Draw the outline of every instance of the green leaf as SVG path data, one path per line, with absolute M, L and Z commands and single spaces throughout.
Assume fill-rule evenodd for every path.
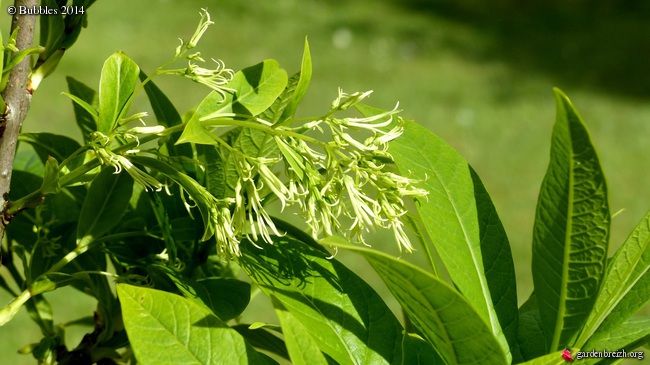
M 214 215 L 216 212 L 215 199 L 207 190 L 193 179 L 165 162 L 154 158 L 138 156 L 129 157 L 132 162 L 146 166 L 166 176 L 174 181 L 182 187 L 190 196 L 195 203 L 201 215 L 204 226 L 204 231 L 201 241 L 207 240 L 214 235 L 215 229 L 215 222 Z
M 96 239 L 107 232 L 119 223 L 121 217 L 124 213 L 129 203 L 133 188 L 133 180 L 130 175 L 124 172 L 116 175 L 112 168 L 104 168 L 94 180 L 90 186 L 81 210 L 77 230 L 77 239 Z
M 214 140 L 202 126 L 201 121 L 223 117 L 230 118 L 232 113 L 255 116 L 261 113 L 271 106 L 284 90 L 287 83 L 287 75 L 285 70 L 281 69 L 276 60 L 266 60 L 261 63 L 244 69 L 236 73 L 233 78 L 226 86 L 236 91 L 232 93 L 226 93 L 225 101 L 218 92 L 212 92 L 204 99 L 188 122 L 181 136 L 176 143 L 217 144 Z
M 229 93 L 226 102 L 222 103 L 221 107 L 206 115 L 201 115 L 201 120 L 206 120 L 211 119 L 225 113 L 234 113 L 255 116 L 261 113 L 271 106 L 278 96 L 284 91 L 288 79 L 286 71 L 280 68 L 279 63 L 275 60 L 269 59 L 252 66 L 248 67 L 236 73 L 233 78 L 226 86 L 226 87 L 236 90 L 233 94 Z
M 272 245 L 258 243 L 259 248 L 247 241 L 243 241 L 240 247 L 243 253 L 238 262 L 242 268 L 264 293 L 274 298 L 287 311 L 304 326 L 323 352 L 340 364 L 375 364 L 400 363 L 402 356 L 403 328 L 376 292 L 360 278 L 334 259 L 328 259 L 328 254 L 288 237 L 278 237 Z
M 90 140 L 89 134 L 97 130 L 98 111 L 96 110 L 98 105 L 98 97 L 96 91 L 81 82 L 71 77 L 65 77 L 68 85 L 69 95 L 73 100 L 73 107 L 76 121 L 82 133 L 85 143 Z
M 62 161 L 81 148 L 80 144 L 72 138 L 66 136 L 48 133 L 21 133 L 19 137 L 20 141 L 28 143 L 33 146 L 34 149 L 43 163 L 47 161 L 49 156 L 55 157 L 58 161 Z
M 521 365 L 566 365 L 567 361 L 562 357 L 563 350 L 545 355 L 520 364 Z
M 276 122 L 281 123 L 293 117 L 300 103 L 305 95 L 311 80 L 312 72 L 312 64 L 308 41 L 306 37 L 305 39 L 304 48 L 299 79 L 294 91 L 291 94 L 291 98 L 287 106 L 283 109 L 281 117 Z
M 617 351 L 624 350 L 629 353 L 635 349 L 639 348 L 650 340 L 650 318 L 631 318 L 609 332 L 598 337 L 590 339 L 583 348 L 597 351 Z M 593 358 L 584 359 L 584 364 L 592 364 L 599 363 L 603 359 Z
M 251 288 L 250 284 L 239 280 L 227 278 L 214 277 L 196 281 L 183 276 L 179 273 L 167 267 L 159 265 L 153 265 L 156 269 L 165 273 L 174 283 L 180 292 L 187 298 L 204 307 L 213 313 L 223 321 L 227 321 L 240 315 L 248 305 L 250 301 L 250 294 Z
M 549 351 L 559 350 L 571 343 L 592 309 L 601 284 L 606 265 L 610 218 L 605 180 L 595 151 L 590 141 L 586 127 L 567 97 L 560 91 L 555 89 L 557 105 L 557 119 L 553 132 L 550 163 L 541 187 L 533 233 L 533 256 L 532 263 L 533 279 L 544 331 L 549 342 Z
M 422 180 L 419 186 L 429 192 L 427 198 L 419 200 L 416 206 L 424 226 L 435 248 L 424 250 L 428 253 L 437 251 L 453 282 L 497 337 L 508 358 L 516 343 L 517 315 L 516 285 L 513 262 L 507 236 L 489 196 L 478 177 L 461 155 L 439 137 L 420 125 L 406 121 L 403 135 L 391 142 L 389 150 L 398 169 L 412 178 Z M 377 109 L 357 105 L 358 109 L 366 116 L 382 112 Z M 427 261 L 436 262 L 437 258 L 429 257 Z
M 130 99 L 138 82 L 139 68 L 127 55 L 120 51 L 115 53 L 106 60 L 103 67 L 100 80 L 99 95 L 99 107 L 98 131 L 107 135 L 111 133 L 115 127 L 118 121 L 126 111 Z
M 139 363 L 144 365 L 185 364 L 249 364 L 259 360 L 259 356 L 245 341 L 239 333 L 226 325 L 210 312 L 189 300 L 177 295 L 152 289 L 122 284 L 118 284 L 117 290 L 123 312 L 124 324 L 134 353 Z
M 233 329 L 237 330 L 250 344 L 256 348 L 272 353 L 289 360 L 289 356 L 284 341 L 265 328 L 251 328 L 251 325 L 245 324 L 233 325 Z
M 328 363 L 325 357 L 320 350 L 316 339 L 312 337 L 308 329 L 294 316 L 282 306 L 282 304 L 273 297 L 271 297 L 274 302 L 274 306 L 282 327 L 285 342 L 292 364 L 297 365 L 327 365 Z
M 650 299 L 650 212 L 648 212 L 628 238 L 611 259 L 608 271 L 603 282 L 603 286 L 590 315 L 576 344 L 580 348 L 583 343 L 592 343 L 591 337 L 601 337 L 606 336 L 648 303 Z
M 534 292 L 525 303 L 520 307 L 519 312 L 518 345 L 520 354 L 524 360 L 529 360 L 546 354 L 548 346 L 542 327 L 542 323 L 536 298 Z
M 445 282 L 413 265 L 396 259 L 378 251 L 356 246 L 336 245 L 363 255 L 379 275 L 422 334 L 434 347 L 447 364 L 504 364 L 508 363 L 504 352 L 497 339 L 480 316 L 462 296 Z

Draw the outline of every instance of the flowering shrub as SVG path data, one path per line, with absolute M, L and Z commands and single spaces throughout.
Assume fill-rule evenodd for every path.
M 316 117 L 295 116 L 311 78 L 311 57 L 306 41 L 300 71 L 291 77 L 272 59 L 236 72 L 214 58 L 215 69 L 204 68 L 205 61 L 195 49 L 212 22 L 206 10 L 190 40 L 182 40 L 171 60 L 148 75 L 124 53 L 117 52 L 105 61 L 97 90 L 68 77 L 69 93 L 84 142 L 48 133 L 21 133 L 16 139 L 32 146 L 13 161 L 12 184 L 2 210 L 2 264 L 12 284 L 0 280 L 0 285 L 16 298 L 0 311 L 0 325 L 8 323 L 23 306 L 43 332 L 43 339 L 21 349 L 43 364 L 275 363 L 283 359 L 294 363 L 551 364 L 590 350 L 639 348 L 650 338 L 650 319 L 632 317 L 649 299 L 650 214 L 611 259 L 607 254 L 610 216 L 604 175 L 582 120 L 564 94 L 556 89 L 558 116 L 553 135 L 551 162 L 540 193 L 533 244 L 534 294 L 519 308 L 513 262 L 507 237 L 488 194 L 475 172 L 457 152 L 428 130 L 401 117 L 399 109 L 381 110 L 364 104 L 370 92 L 342 92 Z M 63 47 L 72 46 L 83 22 L 73 14 L 43 19 L 66 26 L 41 27 L 46 45 L 19 50 L 16 30 L 5 47 L 3 63 L 8 78 L 28 75 L 17 66 L 31 54 L 40 55 L 32 67 L 31 93 L 57 65 Z M 54 326 L 50 304 L 42 294 L 69 285 L 97 299 L 97 309 L 79 321 L 90 325 L 90 333 L 72 350 L 65 342 L 65 324 Z M 403 308 L 405 320 L 400 322 L 365 280 L 336 260 L 333 252 L 343 249 L 365 256 Z M 153 80 L 164 75 L 186 78 L 212 90 L 195 108 L 182 116 Z M 388 230 L 403 254 L 422 254 L 431 265 L 427 271 L 363 245 L 371 230 Z M 279 323 L 241 323 L 240 315 L 249 303 L 252 289 L 270 297 Z M 18 123 L 12 83 L 4 81 L 5 121 Z M 155 115 L 129 110 L 134 97 L 144 91 Z M 303 217 L 304 227 L 282 219 L 290 213 Z M 451 283 L 436 274 L 445 266 Z

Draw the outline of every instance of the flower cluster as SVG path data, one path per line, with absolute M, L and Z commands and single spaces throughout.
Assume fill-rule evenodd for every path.
M 336 113 L 355 105 L 368 96 L 371 92 L 348 94 L 340 92 L 325 117 L 295 126 L 275 126 L 267 131 L 273 137 L 282 158 L 253 158 L 233 149 L 231 153 L 237 153 L 234 164 L 238 177 L 231 209 L 226 208 L 227 202 L 223 202 L 219 220 L 217 238 L 229 247 L 221 250 L 238 255 L 238 237 L 243 235 L 252 236 L 253 242 L 259 238 L 268 243 L 273 243 L 273 236 L 281 235 L 264 207 L 265 200 L 272 196 L 277 197 L 283 208 L 294 205 L 299 207 L 314 237 L 342 234 L 352 241 L 364 242 L 364 234 L 376 227 L 391 229 L 400 248 L 410 252 L 413 248 L 403 227 L 402 218 L 407 212 L 403 197 L 424 197 L 428 192 L 416 187 L 414 180 L 391 171 L 388 164 L 393 160 L 387 150 L 389 142 L 401 135 L 403 128 L 403 120 L 397 116 L 397 108 L 367 116 L 354 118 L 334 118 Z M 287 182 L 283 182 L 271 169 L 282 161 Z M 332 137 L 329 141 L 324 142 L 309 135 L 313 130 Z

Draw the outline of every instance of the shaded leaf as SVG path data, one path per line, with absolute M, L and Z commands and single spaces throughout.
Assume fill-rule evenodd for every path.
M 233 329 L 237 330 L 251 345 L 255 347 L 277 355 L 286 359 L 289 360 L 289 356 L 284 341 L 265 328 L 251 328 L 251 325 L 243 324 L 233 326 Z
M 275 298 L 288 312 L 305 327 L 323 352 L 340 364 L 351 364 L 370 363 L 374 364 L 399 363 L 402 358 L 402 327 L 389 309 L 375 291 L 351 271 L 333 259 L 328 259 L 328 254 L 288 237 L 278 237 L 272 245 L 261 243 L 259 249 L 246 240 L 241 245 L 242 256 L 239 263 L 242 268 L 264 293 Z
M 119 219 L 124 213 L 128 205 L 132 194 L 133 186 L 133 180 L 130 175 L 124 172 L 119 174 L 114 174 L 113 168 L 104 168 L 93 181 L 90 186 L 82 207 L 77 228 L 77 239 L 80 240 L 86 237 L 96 239 L 107 232 L 119 223 Z
M 81 148 L 80 144 L 72 138 L 66 136 L 48 133 L 21 133 L 19 137 L 20 141 L 28 143 L 33 146 L 34 149 L 43 163 L 47 161 L 49 155 L 61 162 L 71 155 L 76 151 Z
M 187 298 L 204 307 L 213 313 L 223 321 L 227 321 L 240 315 L 248 305 L 250 298 L 250 284 L 239 280 L 227 278 L 213 277 L 197 281 L 191 279 L 183 276 L 179 273 L 167 267 L 159 265 L 153 265 L 156 269 L 165 273 L 174 283 L 180 292 Z
M 548 345 L 542 327 L 541 318 L 536 298 L 534 292 L 525 303 L 521 307 L 519 311 L 518 346 L 523 360 L 530 360 L 543 355 L 547 353 Z
M 77 80 L 71 77 L 66 77 L 69 93 L 73 96 L 81 100 L 87 104 L 87 108 L 73 101 L 73 108 L 76 122 L 80 129 L 84 140 L 86 142 L 90 141 L 90 133 L 97 130 L 97 121 L 98 117 L 97 113 L 98 101 L 98 97 L 96 91 Z

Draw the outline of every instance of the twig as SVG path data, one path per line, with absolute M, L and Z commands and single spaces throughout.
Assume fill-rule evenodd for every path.
M 30 107 L 31 95 L 27 90 L 27 82 L 30 69 L 30 56 L 26 58 L 11 70 L 3 96 L 6 106 L 4 112 L 6 123 L 4 132 L 0 139 L 0 209 L 3 215 L 0 225 L 0 242 L 3 238 L 7 222 L 4 216 L 5 207 L 9 190 L 18 137 L 22 124 Z M 35 24 L 37 19 L 36 15 L 19 15 L 18 11 L 13 17 L 11 30 L 19 28 L 16 45 L 19 50 L 32 47 Z M 18 8 L 23 6 L 29 8 L 38 6 L 38 0 L 16 0 L 14 5 Z

